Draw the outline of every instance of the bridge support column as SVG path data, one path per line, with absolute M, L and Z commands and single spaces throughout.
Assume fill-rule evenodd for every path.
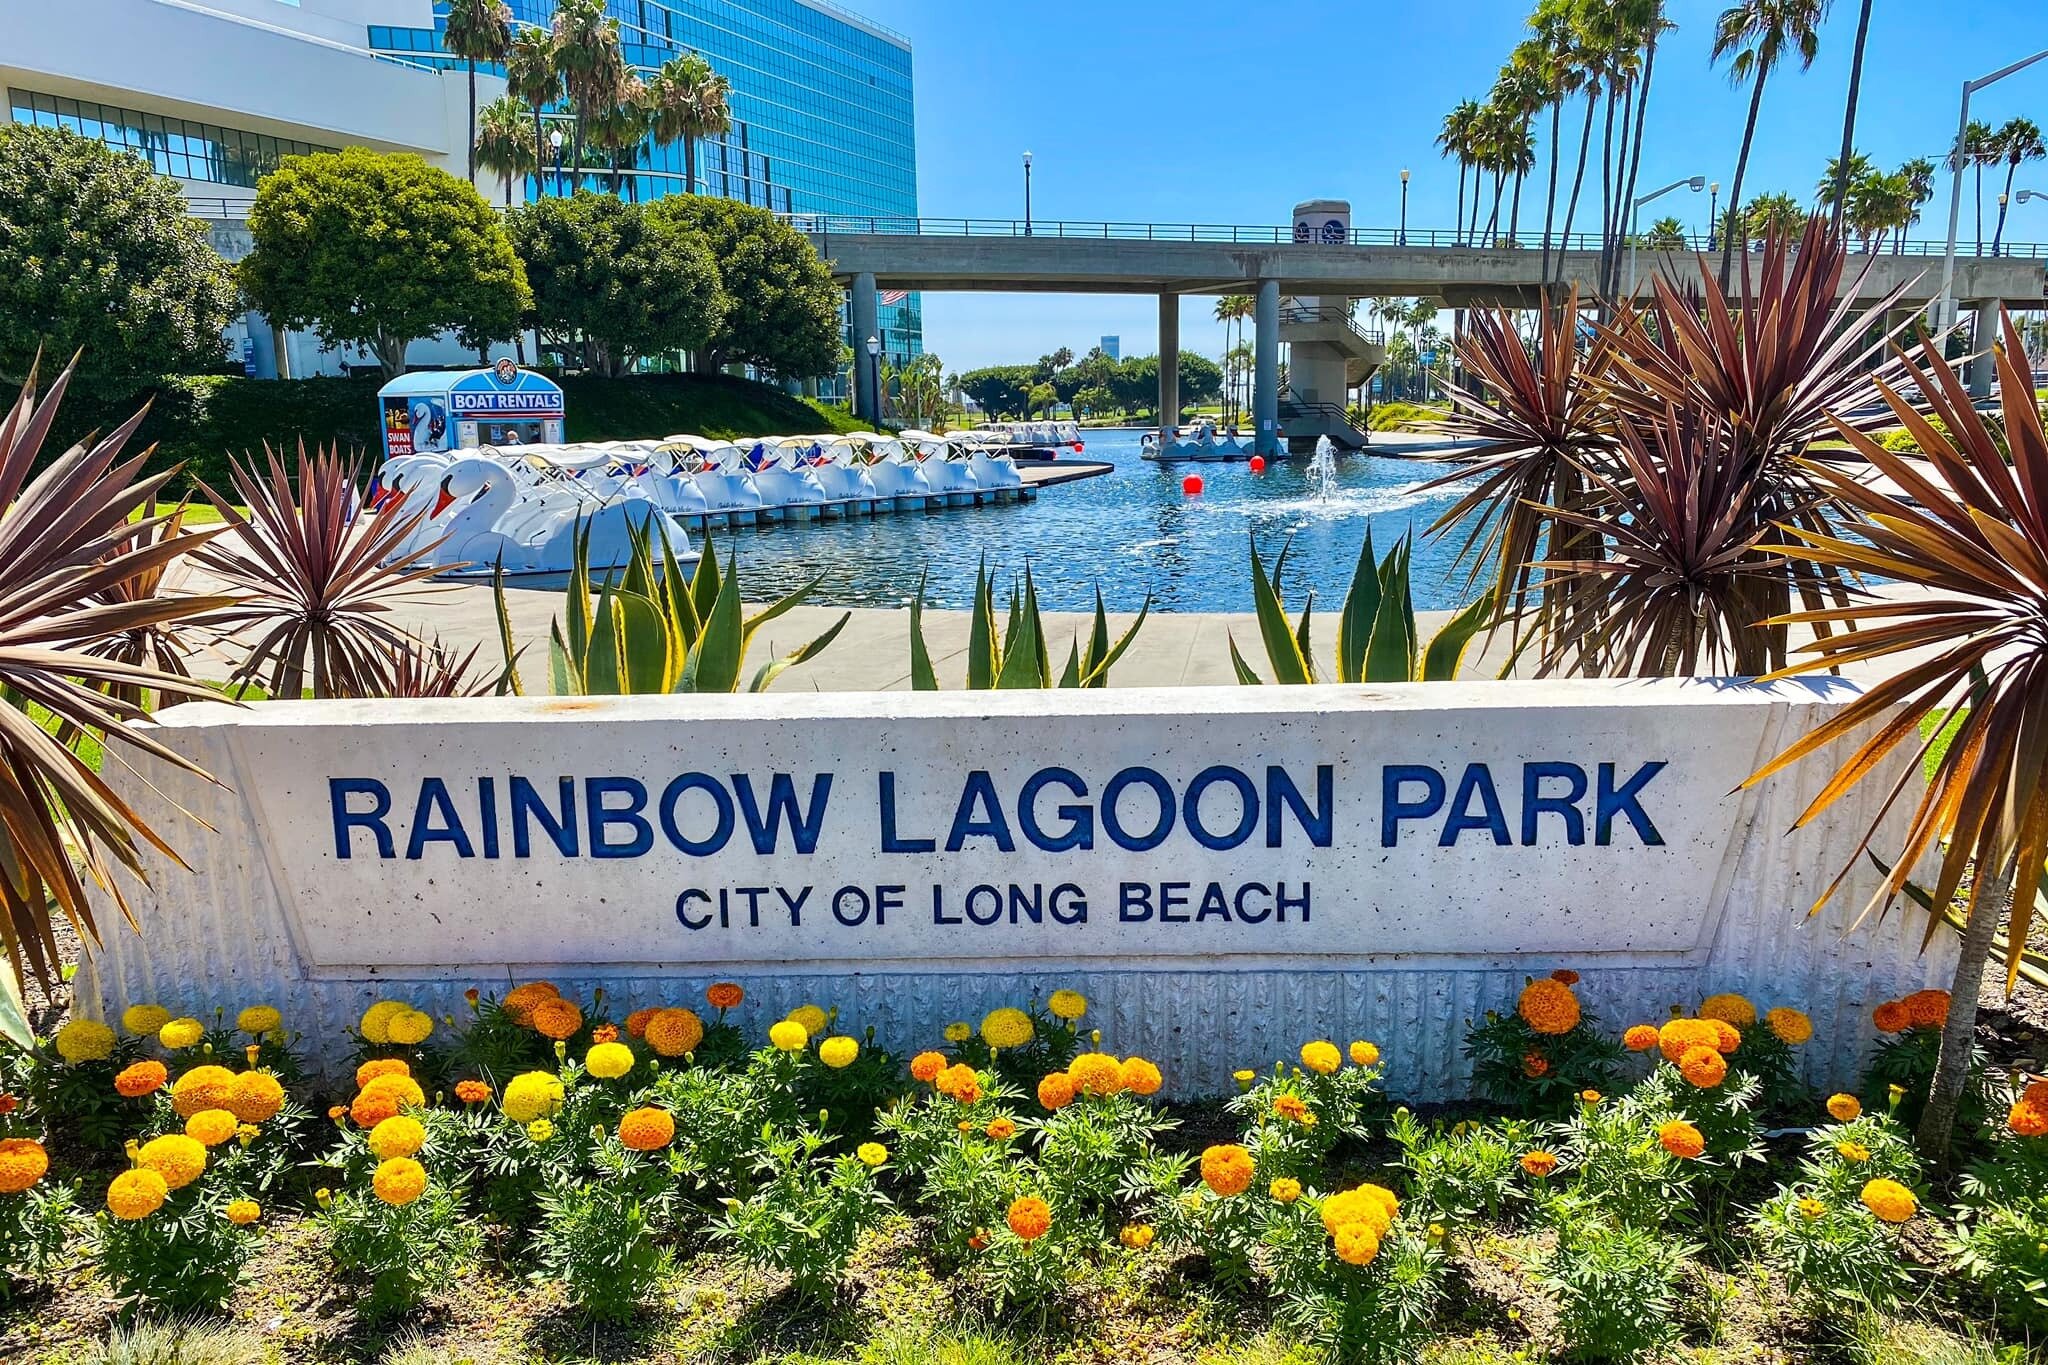
M 1158 353 L 1159 367 L 1157 423 L 1163 434 L 1163 440 L 1172 441 L 1179 424 L 1180 398 L 1178 381 L 1180 298 L 1178 294 L 1164 293 L 1159 296 L 1159 336 Z
M 1974 326 L 1971 349 L 1976 353 L 1968 366 L 1968 391 L 1973 398 L 1986 398 L 1992 393 L 1996 368 L 1992 347 L 1999 339 L 1999 303 L 1994 300 L 1974 304 Z
M 1255 306 L 1255 350 L 1253 411 L 1255 420 L 1255 452 L 1272 458 L 1280 453 L 1279 411 L 1279 284 L 1277 280 L 1267 279 L 1259 282 Z
M 853 372 L 853 403 L 855 416 L 874 426 L 880 422 L 879 359 L 868 354 L 866 343 L 869 337 L 879 337 L 878 297 L 875 275 L 861 272 L 854 277 L 851 288 L 850 319 L 852 328 Z

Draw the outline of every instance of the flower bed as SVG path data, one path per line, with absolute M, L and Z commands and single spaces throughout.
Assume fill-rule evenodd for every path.
M 205 1019 L 137 1005 L 115 1027 L 74 1019 L 35 1052 L 9 1055 L 0 1105 L 0 1260 L 11 1305 L 0 1327 L 47 1341 L 52 1299 L 103 1312 L 261 1314 L 279 1254 L 297 1258 L 302 1296 L 342 1296 L 357 1337 L 439 1322 L 456 1335 L 480 1288 L 615 1332 L 718 1313 L 679 1310 L 678 1285 L 731 1279 L 747 1314 L 781 1302 L 822 1325 L 890 1287 L 933 1286 L 914 1328 L 936 1335 L 993 1320 L 1019 1325 L 1021 1348 L 1056 1354 L 1095 1321 L 1148 1311 L 1155 1355 L 1194 1358 L 1202 1341 L 1171 1319 L 1199 1310 L 1217 1335 L 1262 1328 L 1345 1362 L 1414 1359 L 1435 1337 L 1477 1335 L 1543 1353 L 1632 1359 L 1722 1335 L 1746 1284 L 1806 1336 L 1823 1342 L 1909 1302 L 1957 1307 L 2016 1332 L 2048 1323 L 2047 1082 L 2004 1096 L 1972 1086 L 1974 1169 L 1950 1192 L 1929 1189 L 1903 1122 L 1924 1095 L 1947 999 L 1927 991 L 1879 1007 L 1885 1043 L 1860 1095 L 1805 1092 L 1792 1058 L 1813 1032 L 1802 1012 L 1719 994 L 1682 1017 L 1614 1029 L 1591 1015 L 1566 972 L 1529 982 L 1514 1013 L 1480 1020 L 1469 1038 L 1486 1110 L 1424 1117 L 1386 1097 L 1379 1048 L 1369 1040 L 1312 1039 L 1270 1069 L 1237 1073 L 1238 1093 L 1218 1110 L 1165 1108 L 1159 1066 L 1108 1050 L 1073 990 L 948 1027 L 942 1046 L 898 1059 L 818 1005 L 755 1020 L 737 983 L 713 985 L 703 1006 L 567 999 L 545 981 L 471 1001 L 461 1026 L 392 998 L 364 1012 L 347 1092 L 316 1096 L 280 1011 L 262 1004 Z M 304 1359 L 359 1358 L 361 1344 L 311 1339 Z M 730 1340 L 674 1354 L 745 1356 Z

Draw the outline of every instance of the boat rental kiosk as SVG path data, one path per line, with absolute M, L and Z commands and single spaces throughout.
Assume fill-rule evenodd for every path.
M 548 378 L 503 359 L 488 369 L 411 372 L 389 381 L 379 390 L 385 458 L 488 446 L 500 448 L 545 444 L 558 445 L 564 441 L 565 399 L 561 388 Z

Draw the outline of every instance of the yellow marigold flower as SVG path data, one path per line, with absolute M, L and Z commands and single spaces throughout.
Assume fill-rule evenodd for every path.
M 1355 1266 L 1362 1266 L 1372 1263 L 1380 1247 L 1380 1236 L 1369 1226 L 1362 1223 L 1348 1223 L 1339 1227 L 1333 1238 L 1334 1253 L 1340 1261 Z
M 645 1152 L 658 1150 L 666 1146 L 673 1140 L 676 1130 L 674 1118 L 665 1110 L 650 1106 L 632 1110 L 620 1118 L 618 1133 L 621 1143 L 630 1150 Z
M 999 1141 L 1005 1141 L 1015 1136 L 1017 1130 L 1015 1122 L 1007 1117 L 998 1117 L 987 1124 L 984 1131 L 989 1138 Z
M 1248 1090 L 1256 1079 L 1256 1073 L 1249 1069 L 1238 1069 L 1233 1072 L 1233 1080 L 1241 1092 Z
M 1080 1019 L 1087 1012 L 1088 1002 L 1083 993 L 1070 989 L 1061 989 L 1053 992 L 1048 1001 L 1048 1010 L 1056 1017 L 1069 1022 Z
M 1790 1046 L 1799 1046 L 1811 1040 L 1814 1030 L 1810 1017 L 1802 1011 L 1786 1007 L 1776 1007 L 1766 1013 L 1765 1024 L 1779 1040 Z
M 590 1047 L 585 1058 L 585 1068 L 590 1075 L 602 1079 L 616 1079 L 624 1076 L 633 1069 L 635 1060 L 631 1049 L 625 1044 L 617 1042 L 600 1042 Z
M 1519 1164 L 1526 1173 L 1533 1177 L 1544 1178 L 1554 1173 L 1559 1163 L 1555 1154 L 1545 1150 L 1535 1150 L 1524 1154 L 1519 1160 Z
M 1299 1055 L 1302 1065 L 1309 1070 L 1324 1075 L 1333 1074 L 1342 1065 L 1342 1057 L 1335 1045 L 1327 1040 L 1315 1040 L 1302 1045 Z
M 168 1009 L 156 1004 L 138 1004 L 127 1007 L 122 1016 L 122 1027 L 133 1036 L 142 1037 L 154 1036 L 172 1017 Z
M 142 1145 L 134 1158 L 140 1166 L 157 1172 L 171 1191 L 182 1188 L 198 1178 L 207 1165 L 206 1147 L 197 1139 L 180 1133 L 159 1136 Z
M 1537 1033 L 1552 1036 L 1565 1035 L 1578 1025 L 1582 1016 L 1578 998 L 1569 985 L 1554 978 L 1537 978 L 1525 986 L 1517 1002 L 1517 1014 Z
M 1803 1197 L 1797 1201 L 1795 1207 L 1801 1216 L 1810 1222 L 1820 1219 L 1826 1212 L 1826 1206 L 1820 1201 L 1811 1197 Z
M 501 1103 L 502 1112 L 511 1120 L 522 1124 L 553 1115 L 564 1101 L 564 1089 L 558 1076 L 542 1071 L 532 1071 L 515 1076 L 505 1087 Z
M 1741 994 L 1732 992 L 1712 995 L 1703 1001 L 1698 1012 L 1700 1018 L 1711 1020 L 1719 1020 L 1739 1028 L 1746 1028 L 1756 1023 L 1758 1015 L 1755 1005 Z
M 1377 1065 L 1381 1058 L 1380 1050 L 1373 1042 L 1358 1040 L 1351 1043 L 1349 1050 L 1350 1058 L 1354 1065 L 1361 1067 L 1369 1067 Z
M 116 1217 L 125 1221 L 134 1221 L 146 1218 L 161 1208 L 167 1197 L 169 1188 L 163 1176 L 153 1169 L 142 1168 L 125 1171 L 116 1176 L 107 1190 L 106 1199 L 107 1208 Z
M 1699 1129 L 1688 1122 L 1674 1119 L 1661 1125 L 1658 1130 L 1659 1142 L 1667 1152 L 1682 1159 L 1695 1159 L 1703 1155 L 1705 1150 L 1705 1140 Z
M 230 1112 L 223 1109 L 203 1110 L 189 1118 L 186 1122 L 184 1130 L 187 1135 L 207 1147 L 219 1146 L 235 1137 L 239 1127 L 238 1119 Z
M 116 1041 L 114 1031 L 98 1020 L 80 1017 L 70 1020 L 58 1030 L 53 1044 L 64 1061 L 73 1065 L 104 1060 L 111 1055 Z
M 232 1201 L 225 1207 L 224 1213 L 229 1222 L 238 1226 L 247 1226 L 257 1221 L 261 1215 L 261 1208 L 255 1201 L 245 1198 Z
M 1119 1243 L 1125 1247 L 1134 1250 L 1143 1250 L 1153 1242 L 1155 1234 L 1153 1228 L 1147 1224 L 1126 1224 L 1119 1232 Z
M 909 1065 L 910 1074 L 915 1081 L 927 1084 L 933 1083 L 947 1065 L 947 1059 L 943 1053 L 928 1050 L 914 1056 Z
M 49 1169 L 48 1155 L 40 1142 L 29 1137 L 0 1139 L 0 1194 L 18 1194 L 34 1186 Z
M 237 1016 L 237 1029 L 247 1033 L 259 1036 L 278 1030 L 283 1023 L 281 1011 L 271 1005 L 256 1005 L 242 1009 Z
M 488 1083 L 475 1079 L 465 1079 L 456 1083 L 454 1090 L 457 1099 L 466 1105 L 480 1104 L 489 1100 L 494 1092 Z
M 1029 1015 L 1014 1007 L 1002 1007 L 988 1013 L 983 1019 L 980 1029 L 982 1039 L 990 1048 L 1005 1049 L 1020 1047 L 1030 1042 L 1035 1035 L 1035 1028 Z
M 387 1075 L 410 1076 L 409 1064 L 402 1059 L 392 1058 L 373 1058 L 362 1063 L 356 1070 L 355 1079 L 358 1090 L 364 1089 L 375 1079 Z
M 1398 1213 L 1398 1201 L 1389 1189 L 1368 1182 L 1350 1190 L 1338 1192 L 1324 1199 L 1319 1207 L 1319 1215 L 1327 1233 L 1334 1237 L 1346 1226 L 1363 1225 L 1382 1237 L 1390 1230 Z
M 554 1132 L 554 1126 L 547 1118 L 533 1120 L 526 1125 L 525 1130 L 529 1140 L 535 1143 L 544 1143 L 552 1137 Z
M 803 1024 L 793 1019 L 785 1019 L 770 1026 L 769 1038 L 774 1047 L 784 1052 L 792 1053 L 804 1050 L 808 1044 L 810 1034 Z
M 831 1018 L 827 1011 L 815 1003 L 806 1003 L 790 1011 L 786 1018 L 803 1026 L 807 1034 L 814 1036 L 822 1033 L 830 1026 Z
M 889 1153 L 882 1144 L 870 1141 L 861 1144 L 856 1150 L 856 1156 L 865 1165 L 871 1168 L 879 1167 L 887 1161 Z
M 1299 1198 L 1303 1190 L 1299 1181 L 1288 1177 L 1280 1177 L 1272 1180 L 1269 1186 L 1269 1194 L 1275 1200 L 1284 1204 L 1291 1204 Z
M 1645 1024 L 1639 1024 L 1626 1029 L 1623 1039 L 1624 1046 L 1634 1052 L 1644 1052 L 1658 1046 L 1660 1035 L 1657 1026 Z
M 1690 1084 L 1703 1089 L 1716 1087 L 1726 1078 L 1728 1070 L 1726 1060 L 1718 1050 L 1704 1046 L 1697 1046 L 1686 1050 L 1679 1062 L 1680 1073 Z
M 543 1002 L 560 996 L 559 989 L 552 983 L 544 981 L 534 981 L 517 986 L 507 993 L 500 1002 L 501 1011 L 515 1023 L 521 1026 L 530 1026 L 534 1008 Z
M 1839 1122 L 1851 1122 L 1861 1116 L 1862 1106 L 1858 1097 L 1844 1093 L 1838 1093 L 1830 1096 L 1826 1102 L 1827 1112 Z
M 644 1024 L 644 1038 L 650 1046 L 662 1057 L 676 1057 L 694 1053 L 703 1041 L 705 1030 L 701 1018 L 693 1011 L 683 1006 L 660 1009 Z
M 119 1095 L 129 1098 L 140 1098 L 154 1093 L 167 1082 L 168 1074 L 164 1064 L 151 1058 L 131 1064 L 115 1076 L 114 1087 Z
M 1030 1195 L 1013 1201 L 1008 1208 L 1006 1220 L 1011 1231 L 1022 1241 L 1035 1241 L 1049 1231 L 1051 1224 L 1051 1210 L 1044 1200 Z
M 236 1075 L 228 1097 L 226 1108 L 243 1124 L 260 1124 L 274 1118 L 282 1109 L 286 1098 L 283 1087 L 276 1077 L 267 1071 L 248 1071 Z
M 1836 1144 L 1835 1149 L 1838 1155 L 1851 1164 L 1862 1164 L 1870 1160 L 1870 1151 L 1865 1145 L 1851 1140 L 1845 1140 Z
M 174 1111 L 181 1117 L 187 1118 L 205 1109 L 231 1108 L 237 1075 L 221 1065 L 203 1064 L 189 1069 L 178 1077 L 172 1085 Z
M 240 1144 L 245 1148 L 251 1144 L 260 1134 L 260 1129 L 255 1125 L 247 1122 L 238 1124 L 236 1135 Z
M 826 1038 L 819 1046 L 818 1054 L 821 1062 L 829 1068 L 842 1069 L 852 1064 L 859 1054 L 858 1041 L 849 1036 L 836 1035 Z
M 947 1025 L 943 1031 L 943 1036 L 948 1043 L 958 1044 L 966 1041 L 973 1036 L 974 1031 L 972 1026 L 964 1021 L 956 1021 Z
M 409 1115 L 395 1115 L 378 1123 L 368 1134 L 367 1143 L 371 1151 L 383 1160 L 414 1156 L 424 1145 L 427 1135 L 423 1125 Z
M 1589 1088 L 1582 1091 L 1579 1098 L 1583 1104 L 1590 1108 L 1598 1106 L 1603 1101 L 1604 1097 L 1598 1090 Z
M 1888 1223 L 1901 1224 L 1910 1220 L 1918 1210 L 1917 1200 L 1909 1189 L 1895 1181 L 1879 1178 L 1865 1184 L 1859 1196 L 1861 1203 L 1880 1219 Z
M 1037 1087 L 1037 1096 L 1041 1105 L 1048 1110 L 1056 1111 L 1072 1103 L 1076 1095 L 1076 1088 L 1070 1076 L 1063 1072 L 1054 1072 L 1043 1077 Z
M 575 1035 L 583 1026 L 583 1013 L 574 1002 L 557 997 L 535 1003 L 530 1013 L 530 1026 L 542 1036 L 562 1042 Z
M 718 982 L 710 985 L 706 991 L 707 1003 L 714 1008 L 725 1010 L 736 1007 L 744 1001 L 744 989 L 736 982 Z
M 434 1030 L 434 1021 L 430 1015 L 417 1009 L 407 1009 L 394 1014 L 387 1024 L 386 1030 L 390 1043 L 402 1046 L 415 1046 L 426 1041 Z
M 365 1040 L 375 1045 L 384 1046 L 391 1042 L 388 1030 L 389 1021 L 398 1014 L 411 1008 L 405 1002 L 393 1000 L 382 1000 L 372 1004 L 359 1019 L 358 1031 Z
M 1158 1092 L 1163 1086 L 1163 1076 L 1159 1067 L 1146 1058 L 1132 1055 L 1123 1062 L 1120 1073 L 1122 1088 L 1140 1096 L 1150 1096 Z
M 423 1165 L 409 1157 L 395 1157 L 382 1162 L 373 1173 L 372 1186 L 376 1197 L 389 1205 L 402 1206 L 412 1203 L 424 1193 L 428 1181 Z
M 1254 1172 L 1254 1164 L 1248 1149 L 1236 1144 L 1220 1144 L 1208 1147 L 1202 1154 L 1200 1162 L 1201 1175 L 1206 1185 L 1218 1196 L 1228 1197 L 1243 1193 L 1250 1185 Z
M 1077 1055 L 1068 1066 L 1067 1075 L 1078 1093 L 1098 1097 L 1104 1097 L 1118 1093 L 1124 1087 L 1123 1068 L 1115 1057 L 1102 1052 L 1088 1052 Z

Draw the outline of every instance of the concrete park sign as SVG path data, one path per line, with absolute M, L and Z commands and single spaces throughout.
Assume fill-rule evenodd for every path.
M 1510 999 L 1525 975 L 1572 965 L 1610 1018 L 1658 1018 L 1709 989 L 1745 989 L 1810 1008 L 1859 1039 L 1855 1007 L 1937 975 L 1942 953 L 1917 957 L 1918 925 L 1853 921 L 1854 893 L 1819 922 L 1803 913 L 1873 811 L 1845 810 L 1819 832 L 1784 834 L 1825 764 L 1753 793 L 1735 791 L 1749 771 L 1833 706 L 1827 685 L 1669 682 L 966 694 L 854 694 L 183 706 L 165 714 L 164 736 L 233 792 L 152 773 L 214 829 L 204 834 L 153 808 L 195 870 L 162 869 L 140 896 L 150 947 L 121 934 L 96 965 L 104 1008 L 168 991 L 166 978 L 199 976 L 227 997 L 260 994 L 333 1031 L 394 978 L 436 999 L 528 975 L 605 984 L 645 1004 L 719 975 L 741 975 L 763 1002 L 816 998 L 925 1042 L 949 1019 L 1081 979 L 1125 1049 L 1144 1046 L 1211 1083 L 1315 1031 L 1369 1036 L 1446 1072 L 1405 1087 L 1445 1089 L 1468 1017 Z M 1234 1019 L 1228 1052 L 1189 1023 Z

